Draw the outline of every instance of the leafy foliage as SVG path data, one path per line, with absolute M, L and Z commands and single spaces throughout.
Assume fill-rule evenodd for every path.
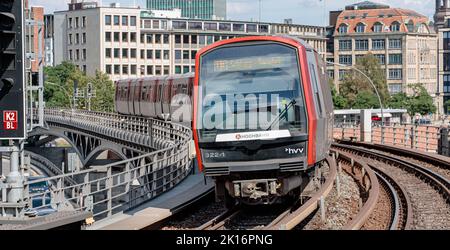
M 347 101 L 347 108 L 361 109 L 366 108 L 375 108 L 380 107 L 378 99 L 373 88 L 373 87 L 365 76 L 356 70 L 352 70 L 352 73 L 345 76 L 343 81 L 340 87 L 340 91 Z M 355 67 L 369 77 L 379 92 L 383 106 L 389 100 L 390 96 L 388 91 L 385 73 L 379 64 L 378 59 L 371 54 L 368 54 L 358 60 Z
M 89 77 L 85 75 L 74 65 L 68 62 L 64 62 L 56 67 L 46 67 L 44 70 L 46 76 L 44 86 L 45 86 L 44 97 L 47 107 L 72 108 L 73 104 L 74 86 L 77 82 L 79 91 L 83 91 L 85 96 L 86 96 L 87 83 L 92 83 L 93 88 L 96 92 L 96 97 L 91 99 L 91 109 L 97 111 L 112 111 L 114 108 L 114 87 L 113 83 L 106 74 L 97 71 L 94 77 Z M 81 109 L 88 109 L 87 100 L 83 98 L 76 101 L 76 108 Z

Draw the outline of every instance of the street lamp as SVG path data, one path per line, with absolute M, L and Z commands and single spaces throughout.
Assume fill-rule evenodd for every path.
M 362 71 L 358 69 L 358 68 L 351 65 L 347 65 L 331 62 L 327 62 L 327 64 L 341 67 L 345 67 L 350 68 L 356 71 L 364 76 L 369 82 L 373 88 L 374 89 L 379 101 L 379 103 L 381 110 L 382 121 L 381 128 L 381 144 L 385 143 L 384 142 L 384 136 L 383 138 L 384 131 L 384 127 L 385 121 L 383 104 L 379 93 L 377 88 L 371 79 Z

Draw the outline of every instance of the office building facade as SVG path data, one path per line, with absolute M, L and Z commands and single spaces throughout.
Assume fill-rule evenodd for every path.
M 442 110 L 441 110 L 444 115 L 450 115 L 450 106 L 448 105 L 450 102 L 450 5 L 449 1 L 436 0 L 435 26 L 436 30 L 438 34 L 438 61 L 439 65 L 438 72 L 438 94 L 440 98 Z
M 216 19 L 225 20 L 227 11 L 227 0 L 147 0 L 147 9 L 152 10 L 167 10 L 180 9 L 183 17 L 193 19 Z
M 331 51 L 332 57 L 327 59 L 336 63 L 352 66 L 356 64 L 358 59 L 368 54 L 373 54 L 378 60 L 386 76 L 389 92 L 393 94 L 401 92 L 412 93 L 409 85 L 418 83 L 425 87 L 430 95 L 434 98 L 437 105 L 440 101 L 436 98 L 437 88 L 437 36 L 427 17 L 411 10 L 392 8 L 388 6 L 370 2 L 363 3 L 347 6 L 345 10 L 339 13 L 333 13 L 337 20 L 333 21 L 333 38 Z M 337 86 L 351 70 L 347 67 L 334 66 L 329 71 L 330 76 L 334 77 L 334 81 Z
M 227 21 L 172 18 L 156 18 L 139 9 L 127 8 L 112 8 L 96 7 L 55 13 L 54 20 L 55 26 L 54 30 L 55 64 L 59 64 L 64 61 L 72 62 L 89 75 L 95 74 L 96 69 L 108 74 L 112 80 L 160 75 L 181 74 L 192 72 L 195 66 L 195 55 L 201 48 L 218 41 L 231 38 L 255 35 L 271 35 L 276 34 L 291 35 L 305 40 L 325 56 L 326 40 L 323 27 L 298 25 Z

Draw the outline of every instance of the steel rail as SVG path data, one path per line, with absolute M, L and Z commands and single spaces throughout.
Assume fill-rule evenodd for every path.
M 330 172 L 328 177 L 325 183 L 318 192 L 313 195 L 306 203 L 296 210 L 294 212 L 290 209 L 286 211 L 276 218 L 272 223 L 262 229 L 267 230 L 291 230 L 293 229 L 319 208 L 319 204 L 320 200 L 328 196 L 333 188 L 337 175 L 337 168 L 336 161 L 332 156 L 328 156 L 326 160 L 330 168 Z
M 343 229 L 346 230 L 360 230 L 363 226 L 374 210 L 377 204 L 380 191 L 380 185 L 376 176 L 375 172 L 368 166 L 366 162 L 354 159 L 350 154 L 340 151 L 332 150 L 332 152 L 336 152 L 338 156 L 338 159 L 341 159 L 350 163 L 353 177 L 358 179 L 358 176 L 356 174 L 356 168 L 360 169 L 361 176 L 359 176 L 359 180 L 364 189 L 368 193 L 368 197 L 363 206 L 358 213 Z
M 420 165 L 403 159 L 399 159 L 382 153 L 370 151 L 370 150 L 358 147 L 346 145 L 338 144 L 334 144 L 333 147 L 337 147 L 342 149 L 346 149 L 360 154 L 367 155 L 392 163 L 405 170 L 411 173 L 418 174 L 437 190 L 445 198 L 447 203 L 450 203 L 450 182 L 446 178 L 435 172 Z
M 412 226 L 413 218 L 413 211 L 412 204 L 407 194 L 405 189 L 396 182 L 393 177 L 389 174 L 383 171 L 379 168 L 372 164 L 368 164 L 376 173 L 379 179 L 386 184 L 389 189 L 394 200 L 395 210 L 395 214 L 392 219 L 390 230 L 396 230 L 400 229 L 405 230 L 410 230 Z

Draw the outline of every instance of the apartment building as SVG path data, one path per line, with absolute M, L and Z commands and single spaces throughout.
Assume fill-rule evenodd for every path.
M 438 89 L 437 93 L 440 101 L 439 105 L 441 113 L 446 115 L 450 115 L 450 107 L 447 105 L 450 100 L 450 2 L 448 1 L 436 0 L 436 13 L 434 18 L 435 22 L 435 28 L 438 35 Z
M 218 19 L 225 20 L 227 12 L 227 0 L 147 0 L 147 9 L 152 10 L 170 10 L 177 9 L 181 10 L 181 14 L 183 18 L 200 19 Z
M 428 18 L 414 11 L 397 8 L 392 8 L 386 5 L 366 1 L 352 5 L 346 6 L 345 10 L 338 12 L 334 11 L 329 15 L 336 20 L 331 20 L 333 39 L 330 43 L 328 61 L 346 65 L 355 65 L 358 59 L 370 53 L 378 59 L 381 66 L 385 71 L 390 94 L 402 92 L 410 93 L 409 84 L 421 83 L 435 99 L 436 103 L 440 103 L 437 97 L 437 35 Z M 334 82 L 338 87 L 340 82 L 349 71 L 347 67 L 336 66 L 329 68 L 329 75 L 334 78 Z
M 54 17 L 54 31 L 55 65 L 59 64 L 64 61 L 71 61 L 88 74 L 93 75 L 98 70 L 105 72 L 114 80 L 127 78 L 186 73 L 193 71 L 195 66 L 195 55 L 202 48 L 219 40 L 252 35 L 267 35 L 280 34 L 296 36 L 307 41 L 324 56 L 326 52 L 326 42 L 325 31 L 323 27 L 286 24 L 279 24 L 233 21 L 209 20 L 155 17 L 150 11 L 134 8 L 100 7 L 94 6 L 90 3 L 86 9 L 81 5 L 68 11 L 55 12 Z

